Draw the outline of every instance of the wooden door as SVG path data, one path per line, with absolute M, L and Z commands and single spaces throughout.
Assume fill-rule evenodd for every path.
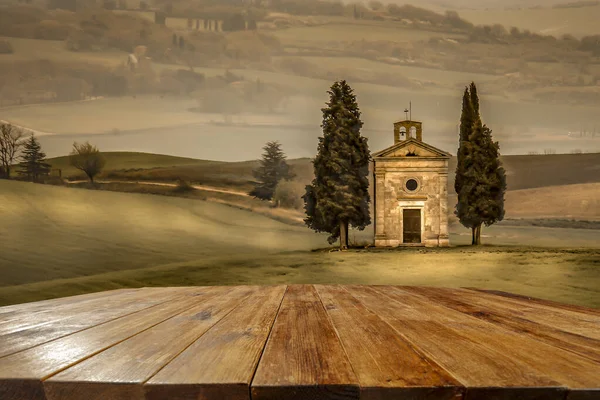
M 403 209 L 403 243 L 421 243 L 421 213 L 419 209 Z

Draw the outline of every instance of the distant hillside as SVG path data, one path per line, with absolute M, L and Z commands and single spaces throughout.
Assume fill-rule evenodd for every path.
M 222 162 L 145 153 L 121 152 L 108 152 L 104 154 L 107 160 L 106 168 L 100 178 L 118 180 L 175 181 L 179 179 L 185 179 L 196 183 L 224 187 L 234 187 L 244 190 L 249 189 L 254 179 L 251 171 L 259 166 L 258 160 L 239 162 Z M 528 189 L 552 186 L 600 182 L 600 153 L 582 154 L 533 155 L 503 156 L 502 160 L 508 175 L 508 190 Z M 293 167 L 299 181 L 306 182 L 311 181 L 313 173 L 311 159 L 304 158 L 288 160 L 289 164 Z M 68 165 L 67 156 L 48 159 L 53 168 L 61 168 L 63 177 L 72 178 L 85 178 L 81 172 Z M 456 157 L 449 161 L 449 192 L 453 193 L 454 173 L 456 166 Z
M 536 188 L 552 186 L 600 182 L 600 153 L 574 154 L 506 156 L 500 157 L 507 172 L 508 190 L 514 190 Z M 449 166 L 450 172 L 449 183 L 453 193 L 454 172 L 456 168 L 456 158 L 454 156 L 450 161 Z
M 560 185 L 529 189 L 513 190 L 507 192 L 505 198 L 505 208 L 506 212 L 505 219 L 563 219 L 583 221 L 600 221 L 600 183 L 590 183 L 586 184 L 580 184 Z M 449 197 L 450 208 L 453 210 L 456 203 L 456 195 L 452 190 Z
M 182 179 L 201 184 L 225 187 L 234 187 L 245 190 L 250 187 L 254 179 L 251 172 L 259 166 L 259 160 L 239 162 L 229 162 L 202 160 L 157 154 L 125 152 L 105 152 L 104 155 L 107 160 L 104 172 L 98 177 L 102 179 L 152 181 L 171 182 Z M 61 169 L 63 178 L 85 179 L 84 174 L 69 165 L 67 156 L 48 159 L 54 169 Z M 304 181 L 312 179 L 312 165 L 309 159 L 300 159 L 288 160 L 299 180 Z

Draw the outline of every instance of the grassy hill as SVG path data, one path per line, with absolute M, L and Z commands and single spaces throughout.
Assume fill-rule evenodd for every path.
M 166 155 L 135 152 L 102 152 L 107 162 L 106 167 L 107 171 L 138 169 L 170 168 L 196 166 L 209 164 L 212 165 L 224 164 L 223 162 L 204 160 Z M 54 169 L 61 169 L 64 176 L 80 173 L 80 171 L 76 169 L 69 164 L 68 156 L 64 156 L 47 159 Z
M 234 187 L 244 191 L 251 188 L 253 180 L 252 172 L 260 163 L 256 160 L 241 162 L 227 162 L 204 160 L 146 153 L 124 152 L 105 152 L 104 155 L 107 161 L 104 172 L 100 175 L 99 179 L 154 181 L 173 182 L 181 178 L 196 183 L 228 188 Z M 47 159 L 54 169 L 61 169 L 64 178 L 85 179 L 84 174 L 69 165 L 68 156 Z M 312 165 L 309 159 L 295 159 L 287 161 L 293 168 L 299 180 L 308 181 L 312 178 Z
M 107 160 L 106 169 L 100 178 L 138 180 L 174 181 L 180 178 L 199 183 L 227 187 L 237 187 L 243 190 L 248 189 L 253 181 L 252 172 L 258 165 L 258 161 L 234 162 L 220 162 L 145 153 L 119 152 L 105 152 L 105 156 Z M 508 190 L 517 190 L 554 186 L 600 182 L 600 153 L 574 154 L 503 156 L 502 160 L 508 176 Z M 312 179 L 312 165 L 310 159 L 294 159 L 289 161 L 301 181 L 307 182 Z M 68 165 L 67 157 L 49 158 L 49 163 L 55 168 L 62 168 L 64 177 L 84 177 L 81 173 Z M 456 158 L 451 158 L 449 165 L 449 191 L 453 192 L 454 173 L 456 166 Z
M 84 190 L 18 182 L 2 181 L 0 212 L 2 216 L 0 236 L 6 238 L 0 258 L 3 266 L 20 266 L 16 268 L 2 268 L 0 286 L 16 285 L 52 279 L 66 279 L 96 274 L 150 267 L 202 258 L 222 254 L 260 255 L 275 251 L 308 249 L 326 244 L 322 236 L 313 234 L 306 229 L 287 225 L 262 216 L 216 203 L 168 197 Z
M 513 190 L 507 192 L 505 198 L 506 219 L 563 219 L 593 221 L 600 221 L 600 183 L 590 183 L 586 184 L 578 184 L 560 185 L 537 188 Z M 449 204 L 453 206 L 456 202 L 456 194 L 451 192 L 449 198 Z
M 542 155 L 510 155 L 500 157 L 507 172 L 507 182 L 509 190 L 515 190 L 546 187 L 560 185 L 565 185 L 600 182 L 600 153 L 591 153 L 587 154 L 564 154 Z M 451 158 L 449 165 L 450 172 L 449 179 L 449 185 L 453 193 L 454 172 L 456 168 L 456 158 Z
M 510 248 L 487 246 L 478 248 L 414 249 L 338 252 L 312 252 L 308 250 L 327 246 L 324 236 L 300 227 L 293 227 L 256 214 L 209 202 L 159 196 L 94 191 L 0 180 L 0 236 L 3 241 L 0 256 L 0 305 L 31 301 L 123 287 L 301 283 L 316 283 L 436 285 L 449 287 L 470 286 L 502 290 L 576 304 L 599 307 L 600 281 L 597 264 L 600 253 L 592 249 L 551 249 L 522 247 L 524 244 L 576 246 L 600 240 L 596 231 L 516 227 L 484 229 L 485 243 L 512 244 Z M 453 244 L 467 244 L 469 232 L 451 232 Z

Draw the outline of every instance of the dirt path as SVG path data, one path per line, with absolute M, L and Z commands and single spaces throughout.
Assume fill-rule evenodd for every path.
M 178 185 L 173 183 L 157 182 L 135 181 L 125 181 L 103 180 L 98 180 L 95 182 L 106 184 L 114 183 L 123 184 L 132 184 L 151 185 L 158 186 L 175 187 Z M 249 197 L 247 193 L 243 192 L 202 185 L 190 185 L 195 189 L 223 193 L 236 195 L 240 196 Z M 73 184 L 86 182 L 88 181 L 81 180 L 77 181 L 66 181 L 70 184 Z

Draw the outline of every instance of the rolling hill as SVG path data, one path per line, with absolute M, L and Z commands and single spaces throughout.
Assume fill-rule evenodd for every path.
M 529 227 L 494 227 L 484 229 L 484 241 L 489 244 L 512 245 L 507 247 L 464 248 L 470 237 L 466 229 L 451 231 L 451 242 L 459 247 L 440 249 L 411 249 L 339 252 L 308 250 L 327 247 L 324 236 L 303 228 L 283 224 L 257 214 L 210 202 L 160 196 L 95 191 L 0 180 L 0 237 L 3 241 L 0 256 L 0 305 L 12 304 L 124 287 L 304 283 L 316 283 L 433 285 L 450 287 L 469 286 L 488 288 L 583 305 L 598 306 L 597 250 L 591 249 L 597 243 L 599 231 Z M 552 249 L 524 247 L 529 246 L 581 246 L 589 249 Z
M 162 196 L 94 191 L 10 181 L 0 181 L 0 237 L 6 238 L 0 258 L 1 274 L 0 286 L 8 286 L 54 279 L 65 279 L 105 273 L 151 267 L 233 253 L 247 257 L 267 254 L 277 251 L 307 250 L 327 244 L 322 235 L 317 235 L 304 228 L 287 225 L 257 214 L 216 203 Z
M 115 179 L 168 181 L 172 182 L 180 178 L 195 182 L 225 187 L 238 187 L 243 190 L 248 189 L 253 181 L 252 170 L 259 166 L 258 161 L 232 162 L 220 162 L 145 153 L 119 152 L 105 152 L 104 154 L 107 160 L 106 169 L 102 176 Z M 502 161 L 506 170 L 509 190 L 518 190 L 563 185 L 579 184 L 600 182 L 600 153 L 590 153 L 588 154 L 570 154 L 503 156 Z M 308 183 L 312 178 L 312 165 L 309 158 L 288 160 L 300 180 Z M 48 161 L 53 167 L 62 169 L 63 177 L 84 177 L 81 173 L 68 165 L 67 157 L 50 158 Z M 456 157 L 449 161 L 449 191 L 453 192 L 454 172 L 456 168 Z

